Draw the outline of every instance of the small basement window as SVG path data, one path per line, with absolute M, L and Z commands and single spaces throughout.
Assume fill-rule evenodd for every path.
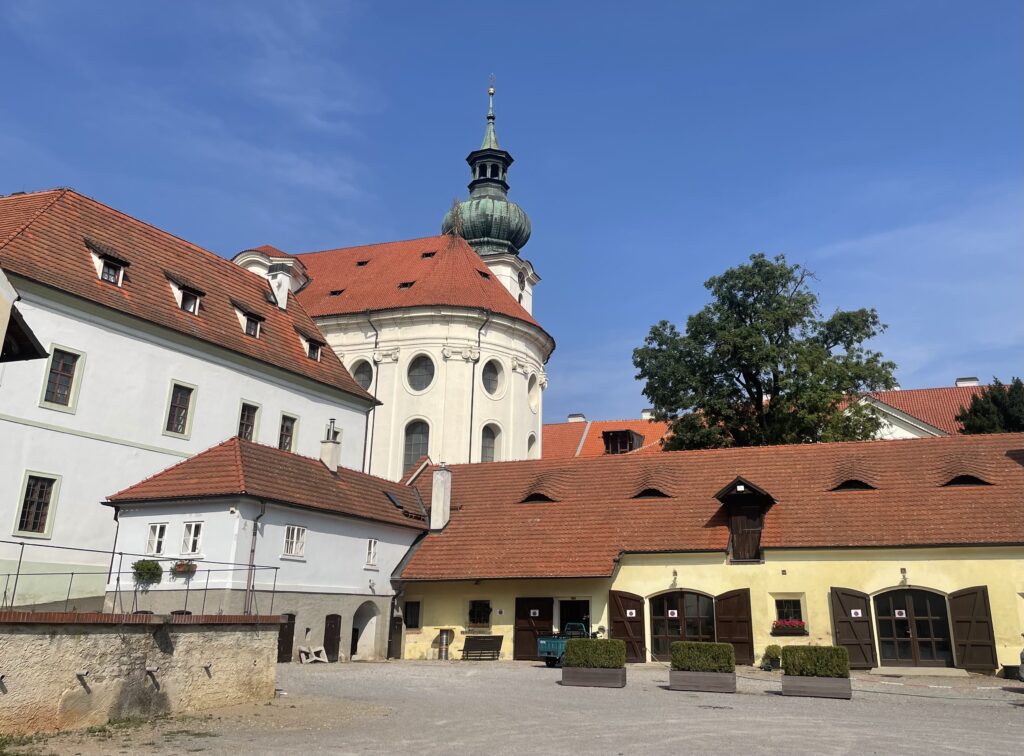
M 489 600 L 471 600 L 469 608 L 468 626 L 490 626 L 491 608 Z
M 413 281 L 409 281 L 405 282 L 398 283 L 398 289 L 408 289 L 412 288 L 415 282 Z
M 864 481 L 857 479 L 849 479 L 840 483 L 830 490 L 834 491 L 865 490 L 875 490 L 875 487 Z
M 988 486 L 993 484 L 973 475 L 968 475 L 958 475 L 947 482 L 941 487 L 962 486 Z

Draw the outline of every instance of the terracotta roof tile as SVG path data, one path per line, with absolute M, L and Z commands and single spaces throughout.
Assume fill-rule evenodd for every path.
M 321 461 L 247 441 L 235 437 L 108 497 L 108 501 L 119 504 L 134 502 L 245 495 L 290 505 L 421 529 L 426 528 L 423 512 L 415 491 L 410 487 L 342 467 L 336 474 L 331 473 Z M 401 509 L 389 500 L 388 493 L 399 502 Z
M 922 439 L 639 454 L 452 466 L 452 519 L 443 531 L 429 534 L 410 559 L 401 577 L 412 580 L 608 576 L 621 552 L 726 551 L 729 530 L 715 493 L 739 475 L 768 492 L 776 502 L 767 512 L 761 544 L 769 548 L 1024 544 L 1024 433 Z M 944 486 L 951 458 L 983 464 L 990 486 Z M 837 472 L 852 458 L 859 469 L 870 470 L 877 490 L 831 492 Z M 550 503 L 521 503 L 526 493 L 542 489 L 557 501 Z M 670 498 L 631 498 L 650 482 Z M 429 502 L 431 475 L 425 474 L 416 481 Z
M 981 393 L 987 387 L 981 386 L 953 387 L 883 391 L 870 393 L 873 398 L 945 432 L 953 434 L 962 432 L 962 427 L 956 419 L 962 408 L 970 406 L 972 397 Z
M 372 401 L 330 350 L 324 350 L 319 362 L 308 358 L 295 331 L 297 327 L 318 334 L 317 327 L 293 296 L 286 311 L 267 301 L 271 291 L 267 281 L 214 254 L 76 192 L 64 189 L 38 193 L 0 197 L 0 266 L 12 273 L 311 379 L 332 388 Z M 122 288 L 98 280 L 86 238 L 92 246 L 107 250 L 129 263 Z M 204 292 L 198 316 L 179 309 L 169 282 L 175 278 L 189 283 Z M 253 313 L 264 318 L 259 339 L 246 336 L 229 299 L 245 302 Z
M 418 306 L 452 306 L 482 309 L 522 321 L 542 330 L 538 323 L 491 273 L 479 255 L 460 237 L 443 235 L 412 240 L 336 249 L 302 254 L 296 256 L 305 266 L 311 281 L 298 295 L 310 314 L 315 317 Z M 412 282 L 412 287 L 400 288 L 400 284 Z

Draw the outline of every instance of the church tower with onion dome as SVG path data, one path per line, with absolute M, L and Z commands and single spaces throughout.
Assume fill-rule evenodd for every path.
M 500 147 L 495 126 L 494 100 L 495 90 L 493 82 L 488 91 L 489 103 L 484 136 L 480 148 L 470 152 L 466 159 L 470 169 L 469 198 L 453 205 L 442 221 L 442 233 L 455 233 L 465 239 L 477 252 L 500 281 L 526 310 L 532 313 L 533 286 L 540 280 L 530 263 L 521 256 L 521 250 L 529 241 L 532 229 L 528 215 L 519 205 L 509 199 L 508 173 L 513 161 L 512 154 Z

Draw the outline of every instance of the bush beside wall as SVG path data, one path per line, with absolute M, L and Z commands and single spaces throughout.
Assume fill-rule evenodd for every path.
M 577 668 L 619 669 L 625 667 L 626 653 L 624 640 L 604 639 L 569 639 L 566 644 L 565 655 L 563 666 Z
M 682 671 L 730 673 L 735 672 L 735 651 L 732 644 L 726 643 L 696 642 L 683 642 L 671 643 L 671 662 L 673 670 Z
M 849 678 L 849 656 L 846 648 L 830 646 L 811 646 L 796 645 L 782 647 L 782 665 L 787 676 Z

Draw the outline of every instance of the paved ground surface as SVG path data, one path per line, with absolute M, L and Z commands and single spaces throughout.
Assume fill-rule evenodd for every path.
M 529 753 L 610 754 L 726 753 L 731 754 L 1019 754 L 1024 753 L 1024 684 L 977 676 L 961 679 L 855 677 L 852 702 L 781 697 L 778 673 L 742 672 L 737 695 L 685 693 L 667 690 L 668 670 L 660 666 L 630 667 L 625 690 L 560 687 L 560 671 L 524 663 L 387 662 L 379 663 L 279 667 L 279 684 L 284 694 L 267 705 L 218 710 L 207 716 L 170 718 L 147 724 L 123 723 L 7 748 L 10 753 L 104 754 L 141 753 L 177 754 L 378 753 L 433 754 Z

